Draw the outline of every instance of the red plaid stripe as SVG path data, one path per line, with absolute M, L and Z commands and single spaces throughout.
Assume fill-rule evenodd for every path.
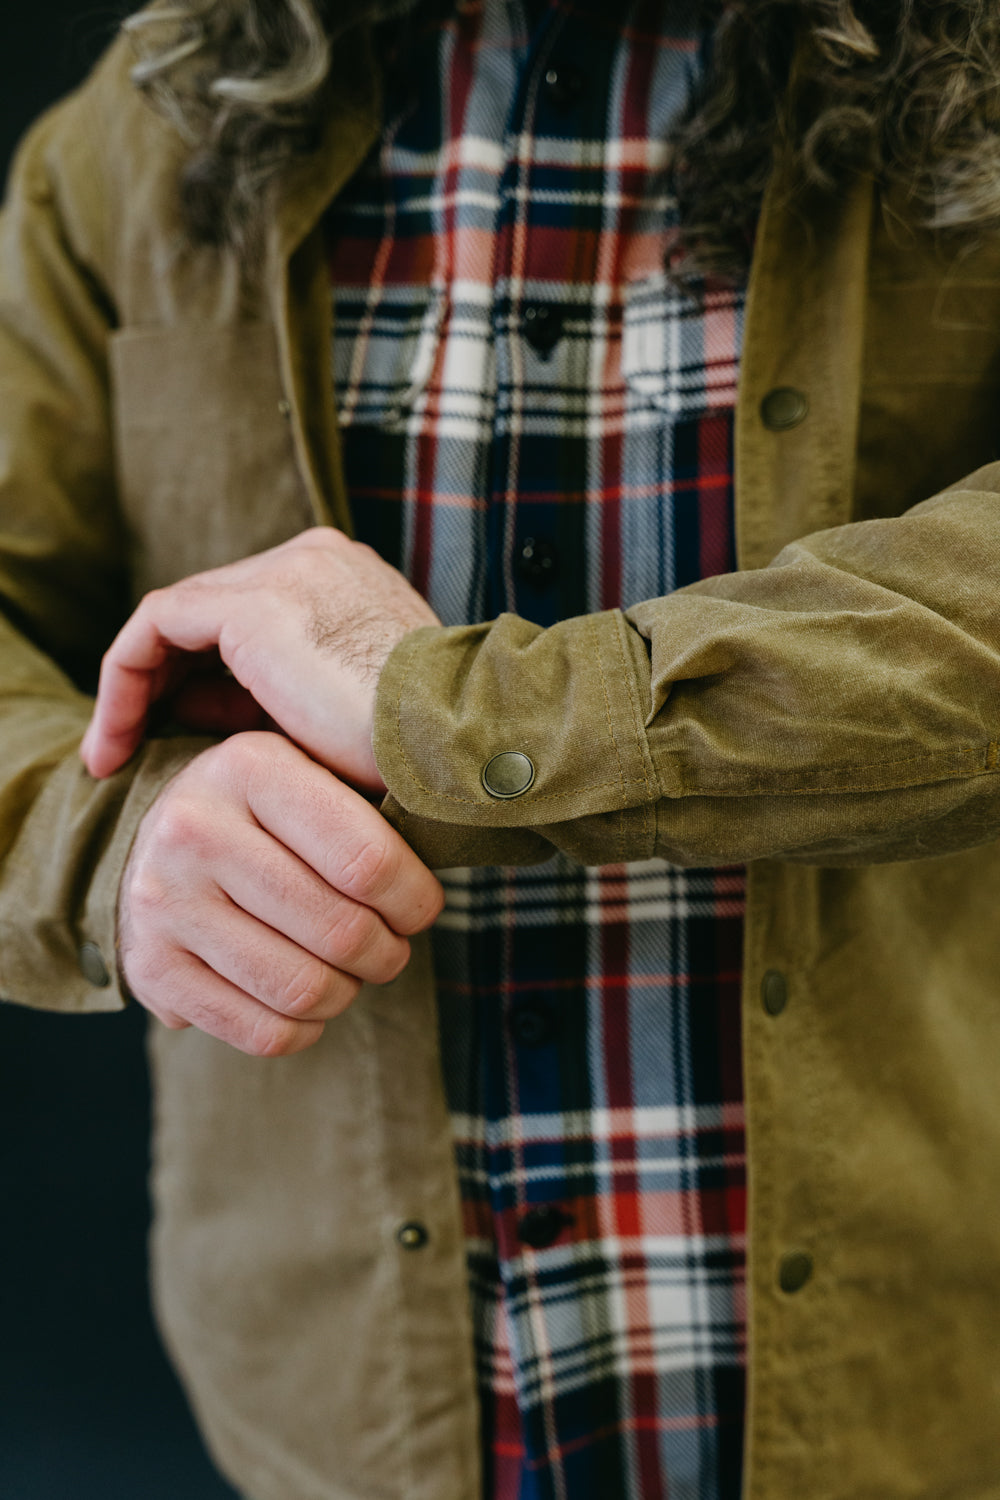
M 664 136 L 697 79 L 700 39 L 692 9 L 636 0 L 619 15 L 595 2 L 553 1 L 531 31 L 513 0 L 459 4 L 453 20 L 419 23 L 390 74 L 382 145 L 331 211 L 328 226 L 338 331 L 334 351 L 348 478 L 359 534 L 410 575 L 449 624 L 478 620 L 508 608 L 540 621 L 633 602 L 732 567 L 732 421 L 743 299 L 720 285 L 682 298 L 662 274 L 674 232 Z M 448 905 L 436 933 L 443 1057 L 464 1207 L 482 1411 L 487 1496 L 495 1500 L 734 1500 L 739 1492 L 745 1338 L 743 1275 L 745 1180 L 739 1029 L 743 872 L 678 870 L 660 863 L 585 871 L 560 857 L 537 869 L 447 872 Z

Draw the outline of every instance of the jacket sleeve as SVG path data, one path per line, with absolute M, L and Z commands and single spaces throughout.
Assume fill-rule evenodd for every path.
M 508 615 L 485 627 L 419 631 L 397 646 L 379 682 L 375 755 L 390 792 L 385 811 L 432 864 L 531 862 L 559 848 L 590 864 L 659 856 L 681 864 L 716 864 L 769 858 L 835 864 L 912 859 L 986 843 L 1000 835 L 1000 465 L 991 465 L 897 518 L 859 522 L 816 533 L 788 546 L 766 568 L 713 578 L 626 611 L 568 620 L 544 631 Z M 536 775 L 523 795 L 497 801 L 482 785 L 485 764 L 505 750 L 528 756 Z
M 115 966 L 115 905 L 120 874 L 138 821 L 161 787 L 203 742 L 152 742 L 122 774 L 103 784 L 93 783 L 78 760 L 77 746 L 88 719 L 100 655 L 131 606 L 126 585 L 126 538 L 116 501 L 108 410 L 106 343 L 115 317 L 107 279 L 106 216 L 96 124 L 92 117 L 93 84 L 37 124 L 18 155 L 0 223 L 0 997 L 47 1008 L 112 1010 L 122 1004 Z

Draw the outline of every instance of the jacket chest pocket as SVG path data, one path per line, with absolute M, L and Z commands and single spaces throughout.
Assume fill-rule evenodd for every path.
M 135 597 L 180 578 L 272 547 L 314 523 L 305 488 L 300 477 L 280 382 L 274 333 L 269 325 L 252 323 L 223 328 L 171 329 L 127 329 L 112 337 L 110 355 L 117 473 L 122 507 L 130 534 L 132 579 Z

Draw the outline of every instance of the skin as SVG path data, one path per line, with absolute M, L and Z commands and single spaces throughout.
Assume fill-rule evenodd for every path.
M 391 649 L 411 630 L 440 623 L 422 598 L 371 550 L 328 528 L 317 528 L 259 556 L 191 578 L 146 596 L 104 658 L 95 711 L 80 751 L 87 767 L 97 777 L 110 775 L 128 760 L 144 739 L 149 708 L 169 696 L 176 715 L 195 727 L 235 733 L 196 758 L 166 786 L 142 820 L 119 889 L 119 952 L 124 978 L 135 997 L 170 1028 L 192 1025 L 254 1056 L 282 1056 L 302 1050 L 317 1041 L 325 1023 L 348 1007 L 363 982 L 387 983 L 406 967 L 409 937 L 429 926 L 442 908 L 441 886 L 359 790 L 384 791 L 371 749 L 376 683 Z

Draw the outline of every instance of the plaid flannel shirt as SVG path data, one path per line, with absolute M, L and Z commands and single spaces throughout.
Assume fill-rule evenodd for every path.
M 631 0 L 615 12 L 592 0 L 475 0 L 417 26 L 389 69 L 382 143 L 327 215 L 337 334 L 333 358 L 356 531 L 410 577 L 447 624 L 476 622 L 510 609 L 542 624 L 651 597 L 733 567 L 732 432 L 743 295 L 720 284 L 681 296 L 664 275 L 674 221 L 664 138 L 700 77 L 703 40 L 693 5 Z M 435 935 L 443 1061 L 465 1214 L 488 1500 L 736 1500 L 740 1489 L 743 1409 L 745 1182 L 739 1003 L 744 872 L 678 869 L 661 862 L 586 870 L 559 856 L 540 868 L 446 871 L 447 905 Z

